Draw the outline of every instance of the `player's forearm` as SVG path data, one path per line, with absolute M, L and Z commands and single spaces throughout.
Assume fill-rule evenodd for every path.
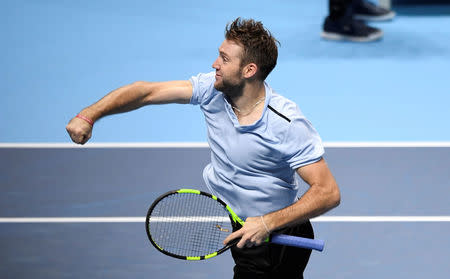
M 330 182 L 330 185 L 325 186 L 316 185 L 312 185 L 308 191 L 295 203 L 283 209 L 268 214 L 263 217 L 270 231 L 272 231 L 297 224 L 301 223 L 305 221 L 323 214 L 326 212 L 339 205 L 340 201 L 340 195 L 339 190 L 335 182 Z
M 140 82 L 136 82 L 117 89 L 111 92 L 94 104 L 82 110 L 80 114 L 89 118 L 95 121 L 105 116 L 109 115 L 131 111 L 139 108 L 147 104 L 149 97 L 152 93 L 152 83 Z

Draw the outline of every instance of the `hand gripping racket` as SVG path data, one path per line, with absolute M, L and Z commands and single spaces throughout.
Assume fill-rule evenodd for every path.
M 244 223 L 222 200 L 210 194 L 196 190 L 188 189 L 182 189 L 168 192 L 157 198 L 149 208 L 146 218 L 146 230 L 149 240 L 157 250 L 165 254 L 179 259 L 190 260 L 202 260 L 214 257 L 222 253 L 238 242 L 237 240 L 224 246 L 222 241 L 235 230 L 241 228 Z M 268 240 L 272 243 L 322 251 L 325 241 L 272 233 Z

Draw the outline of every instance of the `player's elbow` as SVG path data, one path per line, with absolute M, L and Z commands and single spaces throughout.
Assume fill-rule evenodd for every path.
M 330 208 L 334 208 L 340 205 L 341 199 L 340 191 L 338 186 L 336 183 L 332 183 L 334 184 L 330 186 L 329 194 L 328 195 L 328 199 L 330 207 Z
M 129 85 L 132 87 L 136 90 L 143 90 L 151 84 L 150 82 L 142 81 L 136 81 Z
M 142 81 L 137 81 L 131 84 L 131 87 L 132 85 L 134 91 L 137 92 L 140 97 L 140 98 L 144 105 L 150 104 L 154 103 L 153 96 L 153 92 L 155 91 L 156 83 L 152 82 Z
M 328 183 L 324 184 L 323 185 L 320 189 L 321 189 L 321 193 L 320 194 L 322 198 L 323 204 L 325 211 L 331 210 L 339 205 L 341 201 L 340 191 L 338 186 L 335 181 L 329 181 Z

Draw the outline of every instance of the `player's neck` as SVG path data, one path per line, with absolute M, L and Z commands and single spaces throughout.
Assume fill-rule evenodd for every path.
M 260 106 L 264 103 L 265 95 L 265 87 L 263 82 L 255 82 L 251 83 L 247 83 L 243 89 L 243 93 L 238 96 L 231 98 L 232 105 L 235 112 L 238 115 L 244 116 L 249 114 L 256 110 L 256 108 Z

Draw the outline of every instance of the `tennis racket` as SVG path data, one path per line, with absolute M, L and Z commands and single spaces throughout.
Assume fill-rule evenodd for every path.
M 157 198 L 149 208 L 146 218 L 146 230 L 149 240 L 157 250 L 169 256 L 185 260 L 202 260 L 214 257 L 222 253 L 237 243 L 238 239 L 224 246 L 222 241 L 235 230 L 240 229 L 244 223 L 222 200 L 208 193 L 190 189 L 182 189 L 168 192 Z M 317 250 L 322 252 L 325 241 L 279 234 L 272 234 L 267 241 L 277 244 Z

